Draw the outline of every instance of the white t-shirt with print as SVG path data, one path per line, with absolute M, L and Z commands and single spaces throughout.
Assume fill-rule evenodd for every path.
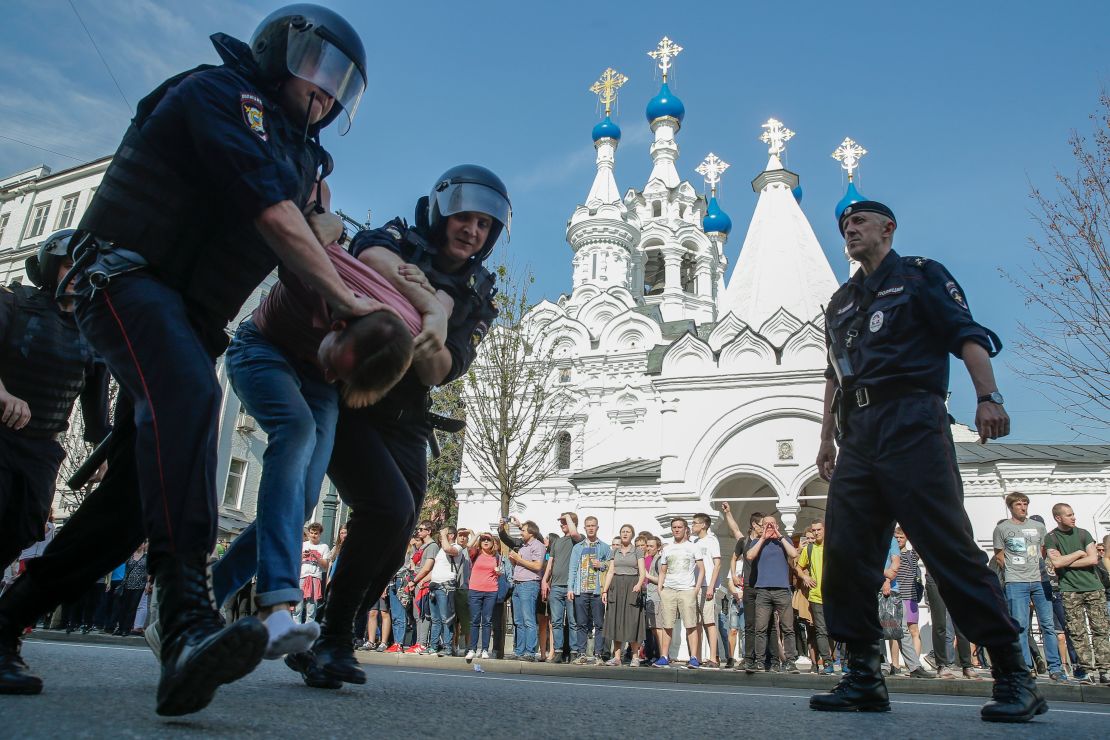
M 663 588 L 679 591 L 690 590 L 694 588 L 696 581 L 696 564 L 700 557 L 699 548 L 688 540 L 681 543 L 672 543 L 666 546 L 661 555 L 661 564 L 667 565 L 667 573 L 663 583 Z
M 708 592 L 714 592 L 719 583 L 708 583 L 714 572 L 714 559 L 720 559 L 721 555 L 720 548 L 720 544 L 718 538 L 710 532 L 698 539 L 695 543 L 699 553 L 699 559 L 702 561 L 704 569 L 704 577 Z M 718 572 L 718 582 L 720 579 L 720 575 Z
M 315 545 L 307 541 L 302 544 L 302 561 L 300 577 L 304 578 L 308 577 L 321 578 L 323 574 L 323 564 L 330 554 L 330 550 L 329 546 L 323 543 Z M 315 557 L 309 553 L 315 553 Z

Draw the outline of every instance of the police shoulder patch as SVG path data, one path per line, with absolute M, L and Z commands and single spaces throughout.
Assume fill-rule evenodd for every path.
M 952 299 L 954 301 L 960 306 L 965 309 L 967 309 L 966 303 L 958 287 L 954 281 L 949 281 L 945 283 L 944 289 Z
M 483 340 L 489 329 L 489 324 L 485 321 L 480 321 L 475 327 L 471 336 L 471 343 L 473 347 L 477 347 L 479 343 Z
M 249 93 L 243 92 L 240 96 L 240 103 L 243 120 L 251 131 L 257 135 L 264 141 L 268 141 L 268 135 L 265 129 L 264 114 L 264 104 L 259 96 Z

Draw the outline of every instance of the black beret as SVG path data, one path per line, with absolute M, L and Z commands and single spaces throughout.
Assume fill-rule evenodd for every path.
M 841 212 L 838 219 L 838 223 L 842 236 L 844 233 L 844 221 L 846 217 L 854 213 L 866 212 L 877 213 L 887 217 L 897 225 L 896 219 L 891 209 L 887 206 L 879 202 L 867 200 L 852 203 Z

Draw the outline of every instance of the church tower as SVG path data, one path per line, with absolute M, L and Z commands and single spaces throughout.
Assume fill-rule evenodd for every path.
M 593 128 L 592 136 L 597 154 L 595 179 L 584 204 L 577 206 L 569 221 L 566 238 L 574 253 L 572 277 L 573 292 L 566 302 L 568 309 L 575 308 L 615 286 L 631 292 L 634 249 L 639 240 L 638 218 L 623 202 L 614 175 L 615 155 L 621 136 L 621 130 L 611 117 L 613 104 L 616 100 L 618 89 L 627 82 L 628 77 L 608 67 L 590 89 L 604 106 L 604 119 Z

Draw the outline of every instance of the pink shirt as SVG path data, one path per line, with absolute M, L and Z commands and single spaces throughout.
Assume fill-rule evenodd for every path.
M 497 558 L 492 555 L 487 555 L 479 552 L 473 561 L 468 590 L 488 593 L 497 591 L 499 578 L 497 570 Z
M 252 315 L 253 322 L 265 338 L 297 359 L 309 362 L 318 368 L 317 349 L 331 327 L 330 311 L 325 301 L 295 275 L 281 267 L 279 281 Z M 415 337 L 421 331 L 422 322 L 420 314 L 398 290 L 376 271 L 333 243 L 325 247 L 325 251 L 343 282 L 357 295 L 377 300 L 393 308 Z

